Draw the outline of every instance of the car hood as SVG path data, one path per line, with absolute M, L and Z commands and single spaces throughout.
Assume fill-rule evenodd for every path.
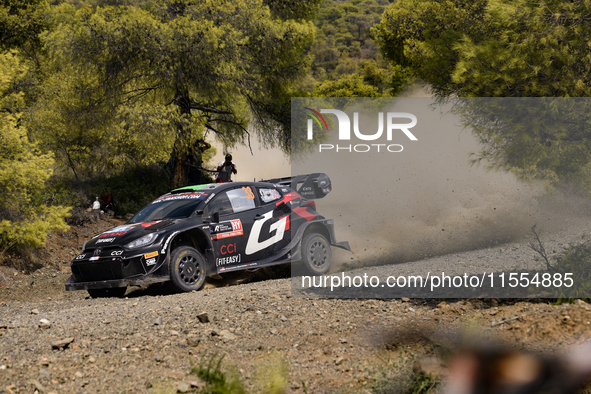
M 163 219 L 165 220 L 160 220 L 121 225 L 105 231 L 94 237 L 85 244 L 85 249 L 91 249 L 96 247 L 121 246 L 150 233 L 166 229 L 167 230 L 174 228 L 180 222 L 184 219 Z

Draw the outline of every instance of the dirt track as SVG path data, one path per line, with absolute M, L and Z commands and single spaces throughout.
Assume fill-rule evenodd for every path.
M 224 368 L 235 368 L 246 386 L 254 392 L 262 392 L 271 370 L 281 373 L 282 365 L 287 366 L 287 392 L 371 392 L 391 381 L 402 387 L 411 379 L 413 363 L 421 356 L 435 354 L 435 342 L 441 347 L 441 334 L 470 332 L 493 337 L 513 345 L 537 351 L 560 351 L 591 336 L 591 307 L 585 303 L 555 306 L 540 302 L 510 302 L 494 300 L 441 301 L 425 300 L 328 300 L 291 297 L 290 278 L 262 280 L 241 284 L 216 283 L 199 292 L 182 294 L 167 294 L 157 289 L 136 290 L 123 299 L 89 299 L 84 292 L 63 292 L 63 284 L 68 276 L 66 260 L 90 233 L 113 224 L 101 222 L 94 228 L 72 228 L 68 234 L 53 239 L 48 253 L 50 266 L 27 274 L 2 267 L 0 280 L 0 392 L 13 393 L 45 392 L 68 393 L 129 392 L 135 393 L 185 390 L 196 390 L 203 385 L 196 376 L 190 375 L 191 361 L 210 360 L 215 353 L 224 354 Z M 471 252 L 487 261 L 501 260 L 509 265 L 534 258 L 524 243 Z M 562 232 L 554 233 L 545 240 L 555 248 L 566 247 L 572 230 L 580 233 L 580 229 L 568 224 Z M 401 340 L 396 334 L 422 331 L 427 340 Z M 440 259 L 470 261 L 463 255 L 446 255 Z M 198 315 L 204 311 L 210 322 L 201 322 Z M 59 340 L 73 341 L 60 348 Z

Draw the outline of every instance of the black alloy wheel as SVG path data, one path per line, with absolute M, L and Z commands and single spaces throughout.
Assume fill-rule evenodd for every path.
M 302 241 L 302 261 L 307 271 L 314 275 L 320 275 L 326 273 L 330 267 L 332 259 L 332 254 L 330 245 L 326 238 L 322 234 L 316 233 L 311 233 L 306 235 L 305 235 Z
M 206 275 L 205 268 L 205 261 L 201 253 L 192 247 L 183 246 L 174 250 L 170 262 L 169 271 L 172 282 L 177 289 L 187 292 L 192 291 L 196 291 L 202 288 L 204 284 Z

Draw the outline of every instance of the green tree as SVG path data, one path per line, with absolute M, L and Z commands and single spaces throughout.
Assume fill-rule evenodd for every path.
M 401 0 L 388 7 L 381 22 L 374 30 L 385 56 L 396 64 L 408 67 L 414 75 L 424 80 L 437 96 L 512 97 L 541 97 L 545 96 L 574 97 L 589 96 L 591 92 L 591 56 L 588 43 L 591 27 L 586 21 L 591 13 L 591 4 L 581 0 L 572 1 L 546 0 L 537 2 L 504 0 L 451 1 L 429 0 Z
M 47 4 L 44 0 L 3 0 L 0 4 L 0 50 L 6 50 L 14 48 L 21 48 L 28 51 L 39 45 L 39 34 L 45 30 L 45 21 L 44 14 L 46 10 Z
M 9 248 L 26 244 L 34 247 L 43 246 L 49 231 L 64 230 L 68 227 L 63 219 L 69 215 L 69 207 L 49 206 L 34 201 L 37 194 L 41 193 L 52 172 L 53 160 L 52 154 L 42 154 L 34 143 L 29 142 L 26 131 L 23 127 L 19 126 L 21 114 L 9 110 L 23 106 L 24 94 L 20 92 L 6 93 L 14 89 L 12 85 L 19 76 L 27 72 L 26 67 L 18 57 L 14 50 L 0 55 L 0 88 L 3 98 L 0 102 L 0 107 L 4 109 L 0 114 L 0 249 L 3 253 Z
M 131 7 L 74 7 L 63 4 L 55 9 L 51 32 L 45 36 L 45 45 L 55 77 L 49 84 L 34 121 L 39 138 L 65 150 L 78 149 L 79 162 L 101 161 L 96 147 L 101 146 L 109 156 L 111 136 L 124 130 L 130 135 L 141 135 L 145 132 L 143 119 L 152 124 L 157 124 L 141 108 L 153 106 L 158 117 L 169 125 L 169 147 L 175 151 L 174 185 L 179 186 L 187 183 L 186 169 L 182 166 L 189 146 L 208 129 L 226 146 L 244 142 L 249 138 L 249 123 L 268 143 L 278 145 L 288 152 L 290 148 L 290 132 L 289 101 L 298 79 L 305 76 L 312 57 L 303 53 L 313 38 L 314 26 L 305 20 L 318 5 L 319 0 L 284 3 L 269 1 L 270 9 L 264 1 L 193 1 L 163 0 L 148 4 L 145 8 Z M 60 141 L 51 130 L 57 121 L 64 138 Z M 125 114 L 143 114 L 131 122 L 125 120 Z M 160 143 L 154 155 L 163 155 Z M 60 86 L 60 81 L 66 81 L 66 87 Z M 294 20 L 293 15 L 304 16 Z
M 453 76 L 460 57 L 457 48 L 459 42 L 468 36 L 477 44 L 488 38 L 491 32 L 490 15 L 487 11 L 487 0 L 461 0 L 451 1 L 429 0 L 401 0 L 390 5 L 384 13 L 381 23 L 373 28 L 373 32 L 381 48 L 383 55 L 394 64 L 407 68 L 412 76 L 418 77 L 429 84 L 436 95 L 445 96 L 458 93 L 454 88 Z
M 545 0 L 534 2 L 523 0 L 479 0 L 475 1 L 401 0 L 388 7 L 380 24 L 374 31 L 384 55 L 398 67 L 426 82 L 437 97 L 542 97 L 546 96 L 575 97 L 591 95 L 591 55 L 588 38 L 591 34 L 591 26 L 587 21 L 591 12 L 591 3 L 580 0 L 571 1 Z M 591 170 L 588 159 L 591 155 L 591 130 L 587 119 L 586 104 L 560 101 L 545 102 L 517 101 L 494 102 L 462 101 L 459 106 L 468 126 L 472 127 L 485 148 L 477 155 L 477 160 L 488 159 L 492 164 L 515 172 L 525 178 L 544 179 L 551 185 L 563 180 L 579 182 L 591 190 Z
M 322 4 L 315 22 L 319 31 L 310 51 L 314 56 L 314 62 L 312 68 L 313 75 L 316 79 L 318 87 L 316 91 L 321 90 L 331 94 L 326 90 L 327 86 L 337 86 L 327 82 L 342 79 L 347 75 L 360 74 L 366 75 L 365 65 L 368 60 L 373 60 L 374 76 L 378 74 L 385 74 L 385 80 L 391 80 L 392 71 L 387 62 L 382 56 L 370 33 L 370 28 L 381 20 L 381 15 L 385 9 L 384 5 L 390 3 L 390 0 L 352 0 L 344 1 L 326 0 Z M 390 83 L 383 84 L 383 77 L 377 78 L 364 78 L 366 84 L 376 87 L 381 95 L 393 92 L 389 87 Z
M 351 75 L 346 75 L 337 80 L 328 80 L 316 86 L 314 93 L 315 96 L 324 97 L 380 97 L 377 87 L 368 84 L 364 81 L 363 77 L 357 74 L 349 74 Z

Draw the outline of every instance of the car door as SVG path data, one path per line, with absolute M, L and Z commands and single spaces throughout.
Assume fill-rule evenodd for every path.
M 203 214 L 204 220 L 210 220 L 211 239 L 216 259 L 216 265 L 219 272 L 246 267 L 250 263 L 259 259 L 264 255 L 263 251 L 247 254 L 245 252 L 249 235 L 253 227 L 256 217 L 262 217 L 261 209 L 253 189 L 247 185 L 226 190 L 215 196 L 205 208 Z M 219 214 L 219 220 L 214 222 L 215 213 Z
M 264 217 L 258 220 L 249 238 L 249 242 L 254 243 L 256 239 L 259 244 L 267 244 L 267 252 L 265 257 L 275 254 L 288 245 L 291 239 L 290 208 L 286 204 L 282 203 L 283 195 L 277 188 L 269 187 L 257 187 L 259 201 L 264 213 Z M 253 234 L 260 229 L 257 240 Z

